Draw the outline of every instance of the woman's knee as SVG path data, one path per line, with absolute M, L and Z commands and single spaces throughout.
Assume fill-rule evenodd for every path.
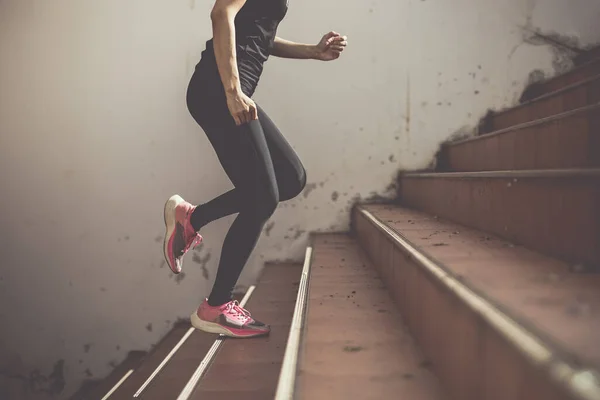
M 280 201 L 284 201 L 289 200 L 296 197 L 303 191 L 305 187 L 307 182 L 306 170 L 302 167 L 295 177 L 291 179 L 287 179 L 285 182 L 280 193 Z
M 266 193 L 263 193 L 259 195 L 249 196 L 244 196 L 242 211 L 254 217 L 258 223 L 264 223 L 273 215 L 277 208 L 279 201 L 279 195 L 275 192 L 270 192 Z

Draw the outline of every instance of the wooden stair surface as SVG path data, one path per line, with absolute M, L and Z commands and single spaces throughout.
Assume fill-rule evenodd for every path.
M 191 335 L 189 322 L 178 324 L 153 350 L 140 364 L 126 381 L 110 396 L 108 400 L 122 400 L 134 398 L 135 393 L 140 399 L 151 400 L 177 399 L 180 394 L 202 362 L 209 361 L 208 367 L 197 384 L 191 392 L 190 399 L 203 398 L 233 399 L 241 397 L 248 400 L 273 398 L 294 307 L 300 274 L 301 266 L 294 264 L 270 265 L 265 267 L 257 288 L 253 292 L 246 306 L 253 311 L 256 318 L 270 324 L 272 328 L 271 335 L 262 338 L 244 339 L 225 339 L 219 349 L 210 360 L 205 357 L 219 336 L 192 329 Z M 154 376 L 144 390 L 140 392 L 140 388 L 153 374 L 184 336 L 188 336 L 181 346 Z M 242 296 L 235 296 L 239 301 Z
M 478 229 L 498 235 L 517 244 L 521 244 L 544 253 L 592 268 L 600 266 L 600 169 L 578 170 L 508 171 L 493 172 L 405 174 L 400 181 L 400 195 L 402 204 Z
M 600 378 L 597 373 L 600 363 L 600 275 L 574 274 L 569 265 L 482 232 L 436 218 L 424 213 L 395 206 L 371 205 L 354 208 L 353 225 L 360 241 L 374 263 L 400 308 L 409 328 L 433 366 L 435 372 L 452 398 L 464 400 L 600 399 Z
M 356 241 L 346 235 L 324 234 L 313 236 L 313 254 L 307 316 L 297 382 L 297 399 L 375 399 L 409 399 L 413 400 L 446 398 L 429 368 L 429 362 L 421 354 L 415 345 L 382 281 L 366 256 L 359 248 Z
M 190 360 L 190 353 L 198 358 L 207 352 L 214 340 L 210 335 L 203 335 L 198 332 L 193 332 L 171 359 L 161 370 L 144 390 L 139 398 L 156 398 L 161 395 L 171 393 L 169 387 L 183 387 L 188 377 L 184 373 L 195 368 L 193 356 Z M 153 349 L 134 372 L 118 389 L 109 399 L 112 400 L 131 399 L 167 356 L 190 329 L 189 321 L 178 323 Z M 178 376 L 171 363 L 179 365 L 186 364 L 182 374 Z
M 544 81 L 535 83 L 531 85 L 526 89 L 521 97 L 521 102 L 526 102 L 556 91 L 576 83 L 584 81 L 600 74 L 600 57 L 591 59 L 587 62 L 580 65 L 563 74 L 557 76 Z
M 463 172 L 477 171 L 546 169 L 583 168 L 600 167 L 600 102 L 582 108 L 546 118 L 509 127 L 493 133 L 447 143 L 442 146 L 439 169 L 444 171 Z
M 230 400 L 244 399 L 251 400 L 266 400 L 274 397 L 294 309 L 302 265 L 268 265 L 265 269 L 255 292 L 249 300 L 247 307 L 257 319 L 271 325 L 272 332 L 267 337 L 248 339 L 228 339 L 222 347 L 208 371 L 202 379 L 191 400 L 207 399 Z
M 493 113 L 487 128 L 491 131 L 501 130 L 509 127 L 559 114 L 600 102 L 600 74 L 565 87 L 514 107 Z

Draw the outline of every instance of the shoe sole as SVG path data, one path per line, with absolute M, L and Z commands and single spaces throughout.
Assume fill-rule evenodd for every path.
M 165 204 L 164 209 L 164 219 L 166 230 L 163 246 L 164 257 L 172 272 L 178 275 L 181 271 L 176 270 L 174 265 L 172 265 L 169 259 L 168 254 L 168 246 L 169 240 L 171 236 L 175 230 L 176 226 L 176 207 L 183 202 L 184 202 L 183 198 L 178 195 L 174 195 L 169 198 Z
M 195 328 L 208 333 L 219 334 L 234 338 L 248 338 L 268 335 L 270 331 L 261 332 L 245 334 L 241 335 L 235 333 L 220 325 L 216 323 L 205 321 L 199 318 L 195 312 L 190 316 L 191 325 Z

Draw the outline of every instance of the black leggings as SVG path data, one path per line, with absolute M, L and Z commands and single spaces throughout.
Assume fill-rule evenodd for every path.
M 255 246 L 266 222 L 274 212 L 279 202 L 294 198 L 302 191 L 306 183 L 305 169 L 295 152 L 266 113 L 258 106 L 258 119 L 238 127 L 228 110 L 224 90 L 219 77 L 213 71 L 205 72 L 196 70 L 190 82 L 187 94 L 187 103 L 190 113 L 205 132 L 215 151 L 222 166 L 235 188 L 204 204 L 198 206 L 191 217 L 191 224 L 197 231 L 210 222 L 235 213 L 239 213 L 226 235 L 222 249 L 216 280 L 208 300 L 210 305 L 214 306 L 223 304 L 231 300 L 233 290 L 244 266 Z

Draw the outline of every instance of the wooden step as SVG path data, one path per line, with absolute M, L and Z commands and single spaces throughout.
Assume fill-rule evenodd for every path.
M 429 363 L 418 351 L 381 279 L 355 241 L 347 235 L 326 234 L 313 236 L 313 255 L 310 276 L 310 288 L 306 321 L 295 399 L 326 399 L 330 400 L 345 399 L 394 399 L 429 400 L 446 398 L 439 387 L 437 380 L 428 368 Z
M 402 204 L 417 209 L 478 229 L 499 235 L 515 243 L 527 246 L 535 250 L 590 268 L 600 267 L 600 169 L 574 170 L 512 171 L 452 173 L 412 173 L 401 175 L 399 182 L 399 196 Z
M 107 400 L 123 400 L 137 398 L 146 400 L 157 399 L 176 399 L 194 371 L 206 355 L 215 341 L 216 335 L 207 334 L 194 329 L 187 320 L 177 323 L 172 331 L 158 343 L 129 378 Z M 235 295 L 236 300 L 241 300 L 241 295 Z
M 439 154 L 438 170 L 464 172 L 473 171 L 583 168 L 600 166 L 600 103 L 599 103 L 540 120 L 526 123 L 489 134 L 444 144 Z
M 135 394 L 145 394 L 149 391 L 152 391 L 153 387 L 160 378 L 160 374 L 165 373 L 168 369 L 168 363 L 174 358 L 169 358 L 170 353 L 174 351 L 173 355 L 176 359 L 185 355 L 176 353 L 180 351 L 185 352 L 192 348 L 197 352 L 206 352 L 212 343 L 209 337 L 191 337 L 193 330 L 190 326 L 189 321 L 181 321 L 175 325 L 173 329 L 160 341 L 144 359 L 129 378 L 128 378 L 108 400 L 132 399 Z M 140 390 L 147 380 L 148 382 L 147 386 Z M 160 370 L 156 370 L 164 363 L 164 365 Z M 176 347 L 179 343 L 180 347 Z
M 353 225 L 359 240 L 374 263 L 405 317 L 409 328 L 426 355 L 449 396 L 463 400 L 600 400 L 600 335 L 600 275 L 584 275 L 571 272 L 568 265 L 484 233 L 418 212 L 393 206 L 375 205 L 354 208 Z
M 552 116 L 600 102 L 600 73 L 590 78 L 537 98 L 533 100 L 505 110 L 493 113 L 486 125 L 487 131 L 479 133 L 489 133 L 494 131 L 501 130 L 514 126 Z
M 273 399 L 274 397 L 296 299 L 302 266 L 295 264 L 279 264 L 266 266 L 255 292 L 248 302 L 247 307 L 257 319 L 271 325 L 272 331 L 268 337 L 234 340 L 227 340 L 222 347 L 191 398 L 193 400 L 208 399 L 231 400 L 241 399 L 254 400 Z
M 576 67 L 565 73 L 547 80 L 529 85 L 521 96 L 520 102 L 526 102 L 534 99 L 557 91 L 568 86 L 587 80 L 599 74 L 600 74 L 600 58 L 595 58 L 586 63 Z

